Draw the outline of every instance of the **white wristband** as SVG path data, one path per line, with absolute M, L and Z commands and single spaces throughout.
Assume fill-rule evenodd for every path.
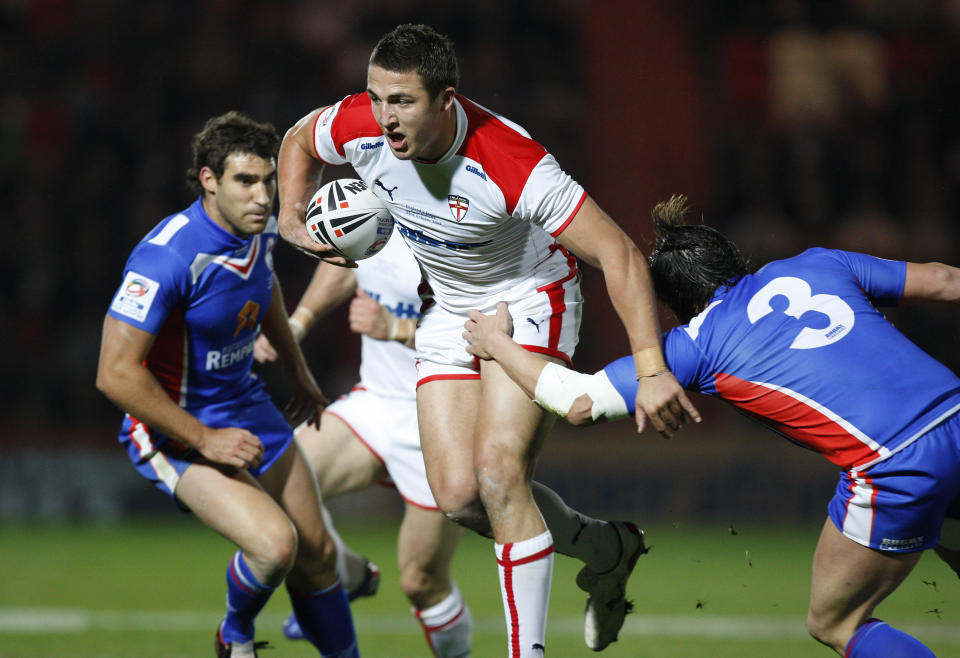
M 306 327 L 298 320 L 292 316 L 288 319 L 288 323 L 295 338 L 299 342 L 300 338 L 306 333 Z

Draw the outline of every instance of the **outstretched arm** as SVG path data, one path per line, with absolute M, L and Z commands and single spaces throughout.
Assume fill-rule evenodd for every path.
M 904 304 L 920 302 L 949 302 L 956 303 L 960 302 L 960 269 L 937 262 L 925 263 L 918 263 L 908 262 L 904 287 L 900 302 Z
M 701 417 L 665 363 L 662 352 L 654 297 L 648 268 L 644 256 L 620 228 L 588 197 L 571 222 L 558 237 L 559 241 L 591 265 L 602 269 L 610 299 L 627 332 L 637 371 L 640 376 L 636 398 L 636 419 L 638 431 L 643 431 L 647 417 L 659 433 L 668 438 L 691 420 L 699 422 Z
M 467 351 L 481 359 L 494 359 L 525 393 L 545 409 L 576 425 L 588 424 L 602 420 L 612 420 L 628 416 L 628 405 L 603 372 L 592 375 L 577 372 L 535 356 L 512 339 L 512 320 L 505 303 L 499 302 L 495 315 L 485 315 L 476 310 L 469 311 L 463 337 L 468 343 Z M 630 390 L 631 400 L 635 390 Z

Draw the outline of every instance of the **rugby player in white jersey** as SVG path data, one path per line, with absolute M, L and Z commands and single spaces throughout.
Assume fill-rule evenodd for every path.
M 547 490 L 536 496 L 531 481 L 536 459 L 553 421 L 493 362 L 480 362 L 467 352 L 461 333 L 469 308 L 492 313 L 499 301 L 508 302 L 515 321 L 515 340 L 544 359 L 569 365 L 577 342 L 581 310 L 577 257 L 603 270 L 608 293 L 626 331 L 640 378 L 636 400 L 638 431 L 649 422 L 666 437 L 700 416 L 664 363 L 649 276 L 644 257 L 628 237 L 523 129 L 456 93 L 460 75 L 451 42 L 423 25 L 401 25 L 380 39 L 369 60 L 366 91 L 309 113 L 286 133 L 279 156 L 280 234 L 299 248 L 336 264 L 353 265 L 312 242 L 303 226 L 304 209 L 325 165 L 349 164 L 390 209 L 423 274 L 421 319 L 417 337 L 418 382 L 417 397 L 421 441 L 431 488 L 441 510 L 458 523 L 494 536 L 511 656 L 542 656 L 554 550 L 585 561 L 577 583 L 589 594 L 584 635 L 588 646 L 599 651 L 615 640 L 629 606 L 625 599 L 625 583 L 644 548 L 641 534 L 633 524 L 596 522 L 580 516 Z
M 471 613 L 450 575 L 451 561 L 459 540 L 460 529 L 441 514 L 428 486 L 417 426 L 415 353 L 412 346 L 419 310 L 417 288 L 421 276 L 416 262 L 400 235 L 395 233 L 377 257 L 362 261 L 356 270 L 320 263 L 288 322 L 295 338 L 300 342 L 313 325 L 338 305 L 350 299 L 349 321 L 351 329 L 362 336 L 360 383 L 324 410 L 319 428 L 306 422 L 296 429 L 297 440 L 314 471 L 325 501 L 381 483 L 394 485 L 406 504 L 396 544 L 401 586 L 434 654 L 437 658 L 462 658 L 470 654 L 472 629 Z M 342 543 L 327 516 L 329 534 L 337 541 L 338 571 L 350 596 L 372 594 L 376 587 L 370 563 Z M 266 335 L 259 336 L 253 355 L 260 361 L 273 361 L 277 356 Z M 288 639 L 303 637 L 292 614 L 283 628 Z

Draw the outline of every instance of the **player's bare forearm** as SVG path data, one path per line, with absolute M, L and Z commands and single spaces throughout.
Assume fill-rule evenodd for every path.
M 174 403 L 154 376 L 143 364 L 153 342 L 153 335 L 107 315 L 104 322 L 96 382 L 97 388 L 119 408 L 145 424 L 170 437 L 194 447 L 199 447 L 206 427 L 195 417 Z
M 921 263 L 908 262 L 903 292 L 900 301 L 904 304 L 920 302 L 947 302 L 956 303 L 960 302 L 960 269 L 939 262 Z
M 327 263 L 319 262 L 307 289 L 288 319 L 288 324 L 295 339 L 299 344 L 315 323 L 348 298 L 356 287 L 356 276 L 350 269 L 334 266 Z M 259 362 L 276 361 L 278 354 L 265 332 L 258 337 L 254 350 L 254 357 Z
M 609 297 L 626 331 L 639 375 L 644 379 L 639 386 L 636 401 L 638 431 L 643 431 L 647 418 L 662 435 L 669 437 L 689 420 L 699 422 L 700 417 L 674 376 L 667 369 L 660 344 L 659 325 L 650 274 L 644 256 L 628 237 L 589 197 L 558 239 L 587 262 L 602 269 Z
M 657 319 L 655 302 L 649 272 L 643 255 L 629 238 L 596 204 L 591 198 L 587 198 L 574 218 L 559 237 L 559 241 L 588 263 L 602 270 L 610 299 L 627 333 L 632 351 L 659 346 L 659 325 Z
M 324 164 L 316 157 L 312 141 L 312 131 L 314 122 L 322 107 L 302 118 L 288 130 L 282 141 L 278 157 L 278 194 L 280 205 L 278 220 L 281 236 L 300 250 L 319 255 L 324 251 L 309 237 L 304 224 L 306 205 L 314 190 L 318 187 L 323 171 Z
M 211 462 L 236 468 L 254 467 L 262 461 L 263 446 L 257 437 L 247 430 L 237 427 L 211 428 L 173 402 L 150 371 L 142 364 L 152 345 L 154 337 L 147 332 L 107 316 L 104 325 L 97 379 L 97 387 L 119 407 L 152 429 L 192 447 Z
M 321 262 L 317 266 L 310 283 L 298 303 L 297 308 L 304 307 L 314 316 L 314 320 L 318 320 L 326 315 L 332 310 L 349 299 L 357 289 L 357 281 L 356 274 L 350 269 L 335 266 L 328 263 Z

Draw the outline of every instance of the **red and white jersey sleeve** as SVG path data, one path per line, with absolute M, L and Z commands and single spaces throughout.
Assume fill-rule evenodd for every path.
M 349 164 L 391 211 L 398 229 L 417 258 L 435 302 L 450 312 L 463 313 L 472 308 L 492 311 L 498 301 L 516 302 L 530 298 L 550 284 L 577 276 L 576 260 L 555 241 L 586 199 L 585 190 L 561 169 L 553 157 L 516 124 L 460 96 L 456 97 L 457 134 L 449 150 L 435 162 L 400 160 L 389 149 L 371 111 L 369 98 L 364 93 L 347 97 L 318 116 L 314 128 L 314 144 L 318 158 L 330 164 Z

